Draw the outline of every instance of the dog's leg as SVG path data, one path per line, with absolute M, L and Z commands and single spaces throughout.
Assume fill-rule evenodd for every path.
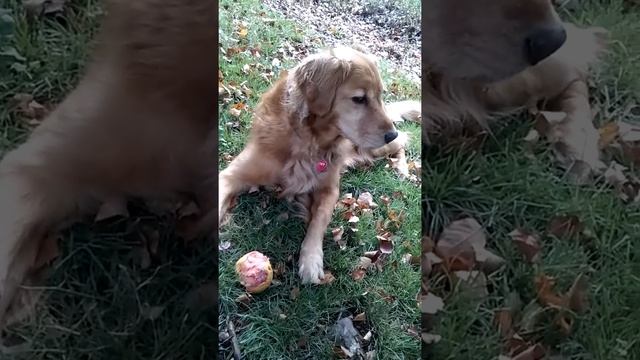
M 302 283 L 320 283 L 324 278 L 323 255 L 323 241 L 326 230 L 331 220 L 335 206 L 339 197 L 339 180 L 337 175 L 336 179 L 332 180 L 331 183 L 313 192 L 309 226 L 307 228 L 305 238 L 301 246 L 299 261 L 299 275 L 302 279 Z
M 240 193 L 248 190 L 253 186 L 269 185 L 273 184 L 275 177 L 279 169 L 279 165 L 272 159 L 257 151 L 252 147 L 247 147 L 229 164 L 227 168 L 220 172 L 218 178 L 218 218 L 219 226 L 225 222 L 228 211 L 235 197 Z
M 374 149 L 369 153 L 375 158 L 385 157 L 390 155 L 395 158 L 396 163 L 395 168 L 402 178 L 406 178 L 410 177 L 408 165 L 406 158 L 405 148 L 408 141 L 408 134 L 404 132 L 398 131 L 398 137 L 390 143 L 378 148 Z
M 76 191 L 56 176 L 56 169 L 50 168 L 47 159 L 48 150 L 56 146 L 52 135 L 45 134 L 39 137 L 33 137 L 20 147 L 7 154 L 0 164 L 0 328 L 4 326 L 8 310 L 26 277 L 33 268 L 43 243 L 51 232 L 58 230 L 57 225 L 72 216 L 77 209 L 80 190 Z

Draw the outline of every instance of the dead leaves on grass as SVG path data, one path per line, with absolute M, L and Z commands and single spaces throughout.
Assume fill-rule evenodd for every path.
M 23 5 L 27 13 L 31 16 L 40 16 L 55 15 L 59 14 L 63 11 L 66 0 L 23 0 Z
M 430 345 L 438 336 L 431 333 L 435 315 L 445 307 L 444 301 L 433 293 L 429 286 L 429 277 L 435 272 L 443 276 L 438 281 L 438 289 L 454 289 L 471 301 L 483 300 L 489 294 L 487 284 L 490 271 L 481 265 L 494 255 L 486 249 L 487 238 L 483 228 L 475 219 L 467 217 L 450 223 L 443 230 L 435 242 L 428 236 L 423 237 L 423 253 L 421 259 L 423 275 L 422 291 L 419 298 L 423 320 L 423 342 Z M 543 273 L 539 273 L 531 282 L 536 294 L 534 299 L 523 309 L 519 294 L 515 293 L 508 297 L 506 306 L 495 310 L 494 321 L 504 343 L 503 359 L 541 359 L 550 352 L 546 346 L 540 332 L 550 324 L 563 335 L 568 336 L 573 332 L 576 314 L 584 314 L 589 308 L 589 287 L 585 274 L 577 275 L 572 286 L 564 293 L 557 292 L 555 279 Z M 563 240 L 581 239 L 589 234 L 585 223 L 576 215 L 560 214 L 549 219 L 545 234 Z M 541 234 L 524 228 L 518 227 L 508 234 L 513 244 L 523 256 L 525 261 L 535 266 L 541 262 L 542 245 Z M 498 256 L 500 265 L 505 261 Z M 449 286 L 443 286 L 443 280 Z
M 470 271 L 478 266 L 479 268 L 487 273 L 492 273 L 504 264 L 505 260 L 486 249 L 486 235 L 481 225 L 474 218 L 465 218 L 450 223 L 442 232 L 435 246 L 435 254 L 442 258 L 448 271 Z
M 393 253 L 397 239 L 394 234 L 401 228 L 405 215 L 404 210 L 397 210 L 391 207 L 392 198 L 402 198 L 401 194 L 395 194 L 391 197 L 387 195 L 380 196 L 381 209 L 371 192 L 361 192 L 356 199 L 352 193 L 345 194 L 336 204 L 336 208 L 343 220 L 346 224 L 331 230 L 333 240 L 341 250 L 345 250 L 349 238 L 358 234 L 358 224 L 362 218 L 373 216 L 375 210 L 380 209 L 384 217 L 376 220 L 376 238 L 379 247 L 375 250 L 366 252 L 359 259 L 351 274 L 353 280 L 362 281 L 370 269 L 382 270 L 388 256 Z
M 33 96 L 29 94 L 20 93 L 13 96 L 12 102 L 14 110 L 20 117 L 26 126 L 33 128 L 39 125 L 50 112 L 52 108 L 41 104 L 35 100 Z

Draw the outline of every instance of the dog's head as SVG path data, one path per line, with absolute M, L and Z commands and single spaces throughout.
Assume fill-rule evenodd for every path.
M 550 0 L 426 0 L 422 2 L 427 15 L 423 20 L 423 46 L 425 50 L 425 61 L 437 71 L 449 76 L 490 82 L 508 77 L 538 63 L 560 48 L 566 38 L 565 30 Z
M 391 119 L 386 114 L 382 100 L 383 82 L 374 57 L 364 52 L 345 47 L 338 47 L 311 56 L 302 61 L 291 73 L 292 88 L 304 108 L 302 117 L 304 122 L 311 118 L 320 126 L 332 126 L 338 129 L 340 134 L 362 148 L 370 149 L 379 147 L 394 140 L 398 134 Z

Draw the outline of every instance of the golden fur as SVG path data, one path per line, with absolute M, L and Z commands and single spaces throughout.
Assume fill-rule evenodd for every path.
M 215 166 L 212 162 L 216 155 L 216 112 L 213 102 L 216 97 L 216 70 L 212 60 L 217 57 L 215 0 L 112 0 L 108 2 L 107 15 L 92 59 L 78 85 L 30 136 L 26 142 L 7 154 L 0 163 L 0 326 L 4 325 L 9 311 L 24 290 L 18 288 L 37 268 L 36 257 L 51 233 L 82 215 L 93 213 L 102 203 L 128 197 L 155 198 L 186 196 L 195 198 L 206 215 L 198 230 L 202 233 L 212 233 L 215 226 Z
M 423 82 L 423 142 L 447 143 L 450 139 L 467 131 L 473 133 L 486 128 L 489 115 L 526 106 L 529 96 L 515 96 L 509 92 L 499 91 L 507 84 L 522 82 L 522 78 L 533 72 L 545 74 L 553 60 L 546 59 L 533 65 L 524 50 L 527 39 L 537 29 L 551 29 L 564 28 L 550 0 L 461 0 L 457 1 L 437 0 L 427 0 L 422 3 L 428 10 L 424 19 L 424 34 L 423 45 L 425 52 L 423 63 L 427 74 Z M 520 83 L 520 89 L 531 89 L 532 85 Z M 550 57 L 555 59 L 560 55 L 553 53 Z M 468 14 L 483 14 L 469 18 Z M 487 88 L 493 89 L 487 96 Z
M 289 72 L 284 74 L 263 96 L 256 109 L 250 136 L 245 148 L 219 175 L 219 219 L 222 224 L 233 198 L 238 194 L 254 186 L 266 186 L 279 185 L 282 190 L 281 196 L 291 198 L 307 198 L 308 226 L 301 248 L 299 263 L 299 273 L 304 283 L 320 283 L 324 277 L 322 242 L 339 195 L 340 176 L 345 167 L 353 162 L 397 152 L 402 149 L 404 140 L 402 136 L 385 141 L 385 134 L 397 133 L 382 101 L 383 84 L 374 59 L 366 53 L 350 48 L 338 47 L 309 56 Z M 315 165 L 323 159 L 328 164 L 326 172 L 318 172 Z M 362 98 L 366 99 L 362 104 L 355 101 Z

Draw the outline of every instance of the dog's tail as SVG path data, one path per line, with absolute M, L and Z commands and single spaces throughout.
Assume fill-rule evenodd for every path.
M 421 123 L 421 102 L 410 100 L 402 101 L 385 104 L 385 109 L 387 114 L 395 124 L 397 122 L 409 121 L 419 123 Z

